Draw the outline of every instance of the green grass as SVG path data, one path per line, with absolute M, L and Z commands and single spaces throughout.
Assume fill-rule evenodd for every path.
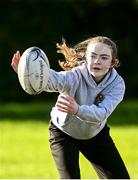
M 23 104 L 12 103 L 8 104 L 0 105 L 0 178 L 39 178 L 58 178 L 58 174 L 50 151 L 48 139 L 49 139 L 48 126 L 48 121 L 49 117 L 48 113 L 52 103 L 47 105 L 44 103 L 32 103 Z M 109 120 L 111 125 L 111 134 L 125 163 L 132 179 L 138 178 L 138 132 L 138 123 L 136 120 L 138 103 L 129 102 L 122 104 Z M 95 172 L 88 161 L 81 155 L 80 158 L 80 165 L 82 177 L 84 179 L 90 179 L 97 178 Z M 124 122 L 126 117 L 126 125 Z M 126 115 L 124 112 L 127 112 L 127 117 Z
M 54 165 L 55 167 L 50 151 L 48 141 L 49 136 L 48 131 L 47 123 L 41 122 L 36 122 L 30 121 L 26 122 L 12 121 L 4 120 L 6 121 L 0 122 L 1 131 L 0 152 L 0 178 L 44 178 L 57 177 L 56 171 Z
M 48 140 L 49 136 L 48 131 L 48 127 L 47 123 L 43 122 L 36 122 L 30 121 L 26 122 L 12 121 L 5 120 L 5 121 L 0 122 L 1 131 L 0 132 L 1 141 L 0 142 L 0 178 L 58 178 L 58 174 L 50 151 Z M 138 137 L 138 126 L 133 126 L 131 127 L 111 127 L 111 133 L 118 148 L 125 162 L 131 176 L 131 178 L 138 178 L 138 145 L 137 141 Z M 92 179 L 97 177 L 89 162 L 81 155 L 80 162 L 81 171 L 82 175 L 82 178 Z
M 138 126 L 129 126 L 125 127 L 112 127 L 112 133 L 111 133 L 114 138 L 114 139 L 119 150 L 124 160 L 129 172 L 131 176 L 131 178 L 136 179 L 138 178 Z

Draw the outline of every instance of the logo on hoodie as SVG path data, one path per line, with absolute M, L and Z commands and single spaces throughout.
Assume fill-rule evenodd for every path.
M 96 99 L 96 103 L 97 105 L 102 102 L 104 98 L 103 93 L 102 95 L 101 93 L 97 95 Z

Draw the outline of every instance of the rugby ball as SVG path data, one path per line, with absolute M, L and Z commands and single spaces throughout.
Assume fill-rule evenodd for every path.
M 24 91 L 31 95 L 35 95 L 40 93 L 43 91 L 47 84 L 49 77 L 49 69 L 50 67 L 48 59 L 46 55 L 43 50 L 38 47 L 31 47 L 27 49 L 26 49 L 22 55 L 19 61 L 18 68 L 18 77 L 20 84 Z

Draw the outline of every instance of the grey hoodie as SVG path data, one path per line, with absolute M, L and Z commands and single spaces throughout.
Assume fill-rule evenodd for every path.
M 51 69 L 50 70 L 50 75 L 49 79 L 48 84 L 44 91 L 51 92 L 58 92 L 63 95 L 68 95 L 74 98 L 78 104 L 79 108 L 77 114 L 75 115 L 58 111 L 56 107 L 53 107 L 51 113 L 51 119 L 54 124 L 61 130 L 74 138 L 79 139 L 87 139 L 91 138 L 95 136 L 102 130 L 106 123 L 108 118 L 117 106 L 122 100 L 124 96 L 125 89 L 125 85 L 124 81 L 114 68 L 110 70 L 103 80 L 97 85 L 92 76 L 88 71 L 87 67 L 85 63 L 75 68 L 70 71 L 65 71 L 57 72 Z

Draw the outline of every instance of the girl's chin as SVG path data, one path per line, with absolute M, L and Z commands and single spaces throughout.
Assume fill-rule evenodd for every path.
M 96 72 L 93 73 L 93 72 L 91 73 L 93 77 L 97 78 L 103 76 L 99 73 L 98 72 L 96 73 Z M 104 75 L 103 75 L 104 76 Z
M 103 75 L 99 73 L 91 73 L 92 76 L 96 79 L 100 79 L 104 78 L 105 75 Z

